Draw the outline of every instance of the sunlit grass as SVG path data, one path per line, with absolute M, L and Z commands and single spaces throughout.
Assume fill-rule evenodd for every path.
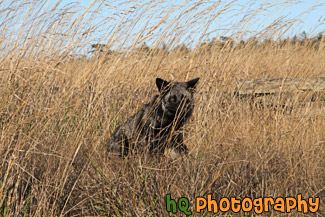
M 234 4 L 210 5 L 204 8 L 198 7 L 201 2 L 184 4 L 174 8 L 176 14 L 182 12 L 179 21 L 172 21 L 170 6 L 156 12 L 154 4 L 140 2 L 132 13 L 117 16 L 116 26 L 107 27 L 106 49 L 101 55 L 91 54 L 87 57 L 74 55 L 91 46 L 90 35 L 101 29 L 109 20 L 92 27 L 87 24 L 96 13 L 111 5 L 106 2 L 89 5 L 89 10 L 76 7 L 73 2 L 62 9 L 58 6 L 36 17 L 38 6 L 48 1 L 41 1 L 32 6 L 14 0 L 8 7 L 2 8 L 0 77 L 0 215 L 53 216 L 63 215 L 152 216 L 166 216 L 165 196 L 170 192 L 173 198 L 186 197 L 194 202 L 195 197 L 211 193 L 217 198 L 234 196 L 238 198 L 267 196 L 274 197 L 294 196 L 301 192 L 304 197 L 320 197 L 324 204 L 325 114 L 322 98 L 316 100 L 321 109 L 310 104 L 310 93 L 298 93 L 286 101 L 273 97 L 269 106 L 259 106 L 252 98 L 238 99 L 233 94 L 237 79 L 297 77 L 301 78 L 324 77 L 325 65 L 324 38 L 319 41 L 317 47 L 308 43 L 282 43 L 272 40 L 259 44 L 265 36 L 276 38 L 291 25 L 286 20 L 267 26 L 255 34 L 260 37 L 241 44 L 235 37 L 246 34 L 238 24 L 229 27 L 228 33 L 233 32 L 234 43 L 197 43 L 182 40 L 182 35 L 197 31 L 207 35 L 204 28 L 220 13 L 236 8 Z M 155 77 L 171 80 L 185 81 L 197 77 L 201 77 L 195 97 L 195 109 L 192 117 L 185 127 L 185 142 L 189 148 L 191 156 L 184 158 L 170 156 L 153 158 L 149 156 L 134 156 L 124 159 L 110 157 L 106 151 L 106 145 L 113 130 L 149 101 L 156 91 Z M 142 12 L 146 16 L 155 15 L 157 20 L 134 33 L 131 28 L 143 19 Z M 21 16 L 22 31 L 11 30 L 12 17 Z M 150 46 L 145 50 L 136 49 L 150 38 Z M 184 42 L 188 49 L 173 49 Z M 290 111 L 281 108 L 283 102 Z M 249 19 L 255 19 L 253 11 Z M 202 26 L 198 30 L 195 21 Z M 201 42 L 208 40 L 202 36 Z M 10 14 L 6 20 L 4 14 Z M 320 215 L 324 212 L 321 206 Z M 275 216 L 280 213 L 269 213 Z

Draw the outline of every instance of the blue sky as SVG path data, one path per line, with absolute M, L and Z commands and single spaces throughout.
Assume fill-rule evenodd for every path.
M 278 16 L 282 15 L 286 15 L 290 18 L 298 18 L 300 21 L 296 24 L 292 30 L 292 32 L 299 34 L 300 32 L 305 31 L 310 34 L 316 34 L 325 31 L 325 0 L 308 0 L 302 1 L 294 0 L 292 1 L 287 1 L 288 3 L 285 8 L 280 8 L 282 9 L 276 11 Z M 119 5 L 119 1 L 111 1 L 112 5 L 116 5 L 118 10 L 120 8 L 126 9 L 127 7 L 127 4 Z M 88 7 L 92 0 L 83 0 L 81 1 L 73 1 L 78 2 L 84 7 Z M 248 0 L 240 0 L 236 2 L 236 3 L 248 6 Z M 260 3 L 265 1 L 255 0 L 253 5 L 250 5 L 252 8 Z M 72 2 L 68 0 L 63 0 L 61 4 L 66 4 Z M 177 0 L 173 2 L 185 2 L 183 1 L 177 1 Z M 286 2 L 284 1 L 277 1 L 280 2 Z M 229 14 L 230 17 L 233 14 Z M 269 1 L 272 2 L 277 2 L 275 1 Z M 222 2 L 227 2 L 226 0 Z M 315 8 L 313 7 L 318 6 Z
M 222 36 L 228 36 L 240 40 L 254 36 L 261 37 L 285 38 L 301 34 L 304 30 L 310 38 L 320 33 L 325 33 L 325 0 L 306 1 L 290 0 L 283 1 L 277 0 L 226 0 L 191 0 L 161 0 L 157 1 L 143 0 L 132 1 L 122 0 L 107 1 L 103 0 L 82 0 L 77 1 L 59 0 L 55 1 L 49 0 L 29 1 L 31 2 L 5 0 L 0 3 L 0 9 L 7 8 L 0 13 L 0 25 L 4 19 L 6 25 L 1 25 L 2 33 L 13 42 L 21 36 L 20 32 L 25 30 L 26 38 L 30 39 L 43 35 L 44 40 L 50 39 L 48 50 L 59 45 L 64 47 L 79 46 L 82 50 L 94 43 L 112 44 L 112 48 L 134 46 L 144 43 L 159 46 L 165 44 L 176 46 L 183 43 L 193 47 L 205 41 Z M 9 8 L 19 8 L 14 11 Z M 10 10 L 12 17 L 8 15 Z
M 323 0 L 315 1 L 309 0 L 311 1 L 304 1 L 300 4 L 294 5 L 286 10 L 284 10 L 284 13 L 288 13 L 291 17 L 295 17 L 300 15 L 301 14 L 303 15 L 300 17 L 301 23 L 294 28 L 293 32 L 299 33 L 303 31 L 305 31 L 310 34 L 316 34 L 325 31 L 325 1 Z M 322 5 L 314 9 L 312 8 L 316 5 Z M 307 10 L 311 10 L 305 13 L 303 13 Z
M 281 37 L 291 37 L 294 35 L 298 35 L 305 31 L 308 36 L 314 36 L 322 32 L 324 33 L 325 27 L 325 0 L 307 1 L 287 0 L 289 1 L 269 1 L 261 0 L 253 1 L 245 0 L 231 1 L 220 1 L 222 3 L 217 8 L 216 13 L 227 4 L 233 2 L 233 5 L 221 15 L 211 22 L 209 27 L 207 30 L 207 38 L 217 37 L 221 35 L 230 35 L 238 31 L 238 29 L 234 30 L 227 29 L 228 26 L 236 26 L 236 23 L 242 23 L 237 27 L 243 32 L 247 31 L 249 33 L 242 34 L 247 38 L 253 35 L 257 32 L 271 24 L 276 20 L 281 17 L 285 20 L 294 19 L 296 20 L 292 26 L 286 31 L 282 33 Z M 164 10 L 170 10 L 174 7 L 181 7 L 185 5 L 183 10 L 175 11 L 175 13 L 170 15 L 166 22 L 166 25 L 171 22 L 192 4 L 186 4 L 186 2 L 199 2 L 197 1 L 176 0 L 178 1 L 152 1 L 157 3 L 152 9 L 154 14 L 158 14 Z M 139 4 L 123 1 L 112 1 L 110 4 L 115 6 L 116 14 L 121 10 L 127 11 L 131 8 L 151 1 L 141 0 L 143 1 L 137 1 Z M 194 29 L 198 27 L 194 25 L 192 29 L 191 28 L 182 30 L 184 35 L 185 41 L 197 40 L 204 29 L 204 21 L 202 21 L 203 26 L 202 29 Z M 249 14 L 244 13 L 251 10 L 258 10 L 261 4 L 264 4 L 264 11 L 255 16 L 250 23 L 244 24 L 245 16 L 249 17 Z M 144 24 L 153 17 L 153 15 L 144 11 L 144 15 L 147 13 L 147 17 L 145 17 L 136 24 L 133 30 L 136 31 L 144 27 Z M 219 2 L 219 1 L 205 1 L 206 3 L 200 8 L 196 8 L 199 12 L 204 7 L 208 7 Z M 82 6 L 86 7 L 93 1 L 87 0 L 85 1 L 79 1 Z M 267 9 L 268 2 L 277 5 Z M 187 17 L 181 19 L 191 22 L 191 18 L 185 18 Z M 159 30 L 156 30 L 156 34 L 159 34 Z M 63 4 L 70 1 L 63 1 Z M 105 14 L 105 9 L 102 13 Z M 165 15 L 163 12 L 161 16 Z

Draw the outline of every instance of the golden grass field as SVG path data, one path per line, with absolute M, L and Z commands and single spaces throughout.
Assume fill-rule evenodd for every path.
M 176 50 L 169 52 L 146 52 L 137 50 L 131 53 L 116 52 L 108 56 L 85 58 L 62 57 L 60 52 L 52 56 L 44 56 L 16 48 L 10 52 L 4 47 L 0 63 L 0 216 L 164 216 L 173 215 L 166 211 L 166 194 L 170 193 L 173 198 L 187 197 L 190 202 L 190 210 L 194 213 L 195 197 L 212 194 L 215 199 L 226 197 L 246 198 L 295 196 L 301 193 L 303 198 L 320 197 L 320 207 L 316 214 L 292 212 L 284 214 L 273 210 L 260 216 L 324 216 L 325 180 L 325 106 L 322 98 L 317 98 L 319 107 L 316 112 L 306 96 L 296 100 L 296 94 L 284 102 L 274 98 L 274 107 L 255 106 L 252 98 L 239 99 L 231 95 L 237 79 L 297 77 L 303 79 L 325 76 L 325 44 L 324 36 L 316 50 L 307 43 L 287 43 L 283 45 L 270 41 L 258 46 L 249 42 L 239 48 L 235 46 L 213 47 L 201 46 L 188 51 Z M 195 107 L 193 115 L 184 128 L 186 143 L 190 151 L 190 157 L 181 157 L 167 152 L 165 157 L 131 156 L 125 159 L 109 157 L 106 147 L 109 137 L 117 125 L 122 123 L 149 101 L 157 91 L 155 84 L 156 76 L 167 80 L 184 81 L 197 77 L 201 77 L 195 96 Z M 253 216 L 255 212 L 225 213 L 218 212 L 215 216 Z M 293 111 L 288 112 L 280 107 L 283 103 Z M 213 215 L 206 210 L 200 214 L 207 216 Z

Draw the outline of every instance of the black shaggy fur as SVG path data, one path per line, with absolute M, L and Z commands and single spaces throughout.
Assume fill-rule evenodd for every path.
M 150 103 L 144 105 L 142 109 L 131 117 L 123 124 L 117 127 L 113 133 L 108 144 L 108 148 L 109 152 L 114 152 L 121 156 L 125 156 L 130 153 L 147 151 L 150 153 L 164 153 L 166 148 L 173 148 L 179 153 L 188 153 L 188 149 L 183 142 L 183 134 L 177 130 L 181 128 L 191 115 L 194 107 L 193 100 L 193 94 L 199 78 L 194 79 L 186 82 L 168 82 L 157 77 L 156 84 L 159 90 L 159 94 L 153 97 Z

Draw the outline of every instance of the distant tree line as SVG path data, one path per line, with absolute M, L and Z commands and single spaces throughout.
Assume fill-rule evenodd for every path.
M 325 34 L 321 33 L 314 37 L 308 37 L 305 31 L 300 34 L 301 35 L 296 35 L 291 38 L 276 40 L 266 39 L 262 40 L 255 37 L 250 38 L 246 40 L 237 41 L 231 38 L 232 37 L 222 36 L 217 38 L 213 38 L 206 42 L 201 43 L 198 47 L 208 49 L 216 49 L 233 48 L 240 49 L 248 46 L 255 47 L 264 47 L 270 45 L 274 45 L 282 47 L 288 45 L 304 45 L 310 48 L 317 49 L 321 48 L 322 42 L 324 45 L 325 39 Z M 169 50 L 168 45 L 164 44 L 159 48 L 150 48 L 145 42 L 139 46 L 132 51 L 136 53 L 141 53 L 154 54 L 164 52 L 170 53 L 171 52 L 178 52 L 187 53 L 193 50 L 184 44 L 179 45 Z M 92 44 L 89 52 L 96 55 L 100 55 L 104 54 L 109 55 L 119 51 L 110 50 L 106 44 Z
M 263 47 L 270 44 L 277 45 L 281 47 L 291 44 L 292 45 L 305 45 L 308 47 L 312 48 L 319 49 L 322 43 L 324 44 L 325 40 L 325 34 L 321 33 L 314 37 L 307 37 L 307 35 L 305 31 L 300 34 L 301 35 L 296 35 L 291 38 L 281 39 L 274 41 L 276 40 L 267 39 L 261 40 L 255 37 L 250 38 L 246 40 L 242 40 L 238 42 L 229 37 L 222 36 L 218 38 L 214 38 L 211 40 L 207 42 L 202 43 L 199 47 L 205 47 L 203 46 L 218 48 L 222 49 L 226 47 L 231 47 L 242 48 L 248 46 L 254 46 L 258 47 L 262 46 Z

